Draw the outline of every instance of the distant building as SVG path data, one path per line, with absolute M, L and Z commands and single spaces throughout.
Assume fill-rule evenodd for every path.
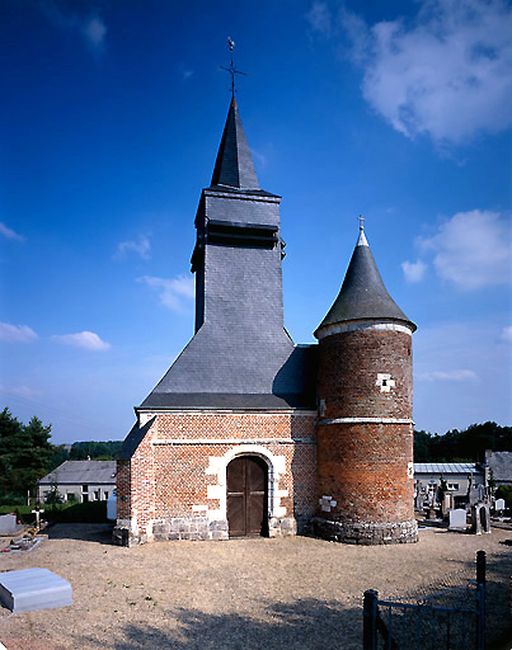
M 57 489 L 64 501 L 75 501 L 81 503 L 91 501 L 106 501 L 115 489 L 116 479 L 116 461 L 98 461 L 90 460 L 72 461 L 68 460 L 64 462 L 54 470 L 38 481 L 38 500 L 44 502 L 51 491 Z
M 433 489 L 439 488 L 442 480 L 446 481 L 447 491 L 453 495 L 455 507 L 464 507 L 468 504 L 474 503 L 485 497 L 486 482 L 484 469 L 480 464 L 459 462 L 460 463 L 414 463 L 414 474 L 417 509 L 422 500 L 427 501 Z
M 512 485 L 512 452 L 502 451 L 501 452 L 497 451 L 485 450 L 485 464 L 488 475 L 488 480 L 494 481 L 495 487 L 506 486 Z

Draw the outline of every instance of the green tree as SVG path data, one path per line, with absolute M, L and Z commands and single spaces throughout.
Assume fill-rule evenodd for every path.
M 12 482 L 13 474 L 14 470 L 17 465 L 17 450 L 23 435 L 23 426 L 10 412 L 6 407 L 0 414 L 0 498 L 15 492 Z
M 431 441 L 432 437 L 430 433 L 422 430 L 418 431 L 414 431 L 414 462 L 429 462 L 431 459 Z
M 73 443 L 69 456 L 70 460 L 85 460 L 89 458 L 92 460 L 112 460 L 116 458 L 122 446 L 122 441 L 83 441 L 79 442 Z
M 470 425 L 467 429 L 461 430 L 456 429 L 450 430 L 443 435 L 433 434 L 423 431 L 414 431 L 414 457 L 416 462 L 452 462 L 456 461 L 483 462 L 486 449 L 497 451 L 512 451 L 512 426 L 501 426 L 494 422 L 489 421 L 484 423 Z
M 39 478 L 47 474 L 52 448 L 50 441 L 51 425 L 45 426 L 39 418 L 33 416 L 28 424 L 24 425 L 5 408 L 0 414 L 0 498 L 4 499 L 9 496 L 24 498 L 29 490 L 33 491 Z

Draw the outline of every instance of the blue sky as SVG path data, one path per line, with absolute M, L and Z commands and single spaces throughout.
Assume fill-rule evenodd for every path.
M 229 78 L 218 67 L 227 63 L 226 36 L 235 38 L 237 66 L 249 74 L 238 81 L 238 103 L 263 188 L 282 195 L 282 231 L 288 247 L 283 272 L 286 325 L 296 342 L 308 342 L 337 293 L 357 237 L 357 214 L 365 213 L 367 236 L 389 291 L 419 328 L 415 336 L 415 417 L 417 428 L 440 432 L 490 419 L 510 425 L 512 385 L 511 245 L 512 7 L 508 2 L 474 0 L 345 2 L 281 0 L 277 2 L 51 1 L 7 0 L 0 5 L 0 47 L 4 89 L 0 106 L 0 398 L 23 421 L 35 414 L 53 425 L 54 442 L 123 438 L 133 421 L 132 407 L 142 401 L 193 333 L 193 287 L 189 263 L 194 241 L 193 221 L 201 189 L 209 183 L 229 101 Z

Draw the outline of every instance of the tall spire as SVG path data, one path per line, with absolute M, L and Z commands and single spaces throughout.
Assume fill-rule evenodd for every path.
M 340 291 L 335 301 L 315 333 L 316 335 L 323 327 L 352 321 L 361 320 L 402 321 L 416 329 L 415 325 L 410 321 L 388 293 L 378 269 L 365 235 L 363 222 L 360 217 L 359 236 Z
M 253 160 L 240 117 L 235 97 L 233 95 L 231 102 L 218 153 L 210 186 L 222 185 L 242 189 L 259 190 L 260 186 L 255 172 Z

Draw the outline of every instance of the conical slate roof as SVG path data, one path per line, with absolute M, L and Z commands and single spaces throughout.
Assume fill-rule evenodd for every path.
M 392 320 L 404 322 L 415 330 L 416 326 L 407 317 L 390 296 L 385 286 L 365 236 L 364 229 L 360 227 L 359 237 L 351 259 L 339 294 L 322 322 L 316 330 L 315 335 L 323 328 L 327 326 L 357 320 L 366 320 L 387 321 Z
M 253 160 L 241 121 L 236 101 L 233 96 L 230 106 L 220 145 L 211 182 L 211 186 L 223 185 L 242 189 L 259 190 L 260 186 L 255 172 Z

